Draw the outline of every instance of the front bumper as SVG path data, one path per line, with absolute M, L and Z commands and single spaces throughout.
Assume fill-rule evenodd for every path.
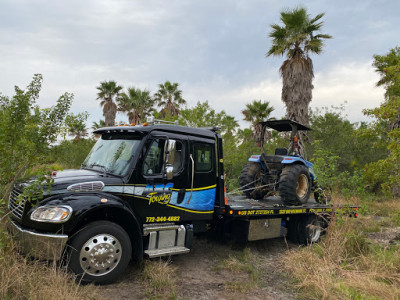
M 53 260 L 57 261 L 61 259 L 68 237 L 67 235 L 57 234 L 47 234 L 39 233 L 29 230 L 22 228 L 14 222 L 10 220 L 9 230 L 17 244 L 18 250 L 24 254 L 28 256 L 40 259 L 47 260 Z

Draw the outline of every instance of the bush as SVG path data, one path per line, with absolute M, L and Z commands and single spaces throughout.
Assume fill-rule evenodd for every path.
M 61 165 L 65 168 L 79 168 L 95 143 L 96 141 L 93 139 L 82 139 L 80 140 L 65 140 L 59 145 L 52 147 L 50 154 L 52 160 L 57 163 Z

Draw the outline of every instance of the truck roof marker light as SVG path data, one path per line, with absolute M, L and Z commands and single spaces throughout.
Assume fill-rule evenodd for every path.
M 109 201 L 105 198 L 103 198 L 99 201 L 101 201 L 101 203 L 106 203 Z
M 230 215 L 233 215 L 233 211 L 231 209 L 229 212 Z
M 128 126 L 130 125 L 125 123 L 124 126 Z
M 238 211 L 238 215 L 241 215 L 242 214 L 241 211 Z
M 226 191 L 226 187 L 224 187 L 224 204 L 227 205 L 227 200 Z
M 130 123 L 130 126 L 135 126 L 135 123 Z
M 146 122 L 141 125 L 145 126 L 148 126 L 148 123 Z

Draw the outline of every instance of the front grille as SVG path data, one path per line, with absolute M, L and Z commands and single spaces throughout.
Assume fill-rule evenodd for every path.
M 23 192 L 14 187 L 10 195 L 9 199 L 8 208 L 13 215 L 20 219 L 21 219 L 23 214 L 26 202 L 26 199 L 18 199 L 18 196 Z

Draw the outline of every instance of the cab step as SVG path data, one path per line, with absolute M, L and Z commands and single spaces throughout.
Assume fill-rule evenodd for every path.
M 150 250 L 146 250 L 144 251 L 146 255 L 148 255 L 149 258 L 152 258 L 166 256 L 180 254 L 189 253 L 190 251 L 190 249 L 185 247 L 170 247 L 172 248 L 167 248 L 156 250 L 158 249 Z
M 190 248 L 192 243 L 193 235 L 193 229 L 191 225 L 178 225 L 171 223 L 165 224 L 146 224 L 143 229 L 143 235 L 148 236 L 148 243 L 147 248 L 144 252 L 149 258 L 165 256 L 187 253 L 190 252 Z

